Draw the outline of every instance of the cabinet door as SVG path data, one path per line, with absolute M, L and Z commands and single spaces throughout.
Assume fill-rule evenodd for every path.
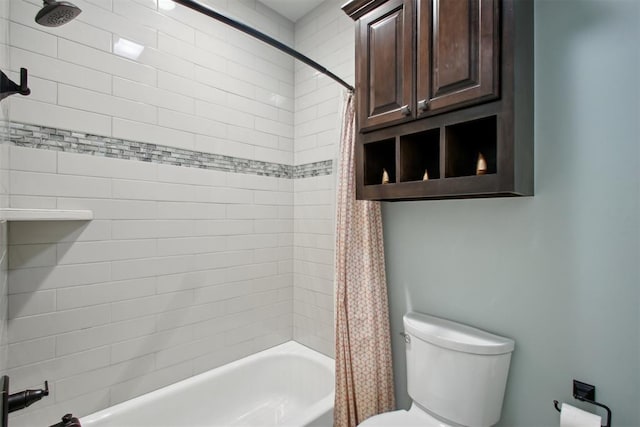
M 499 97 L 499 0 L 418 0 L 417 59 L 417 105 L 418 115 L 426 115 Z
M 412 116 L 411 110 L 413 90 L 413 0 L 391 0 L 359 19 L 356 44 L 357 52 L 356 80 L 358 83 L 357 92 L 360 129 L 388 124 L 404 120 Z

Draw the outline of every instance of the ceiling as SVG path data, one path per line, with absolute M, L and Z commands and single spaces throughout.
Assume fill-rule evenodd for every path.
M 300 18 L 322 3 L 325 0 L 257 0 L 259 1 L 295 23 Z

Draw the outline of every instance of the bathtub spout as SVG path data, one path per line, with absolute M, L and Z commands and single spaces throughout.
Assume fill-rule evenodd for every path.
M 49 427 L 81 427 L 81 425 L 79 419 L 75 417 L 71 414 L 70 413 L 63 416 L 60 422 Z

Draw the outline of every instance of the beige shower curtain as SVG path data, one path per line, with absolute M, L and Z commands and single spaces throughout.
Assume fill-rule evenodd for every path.
M 336 222 L 336 349 L 335 353 L 336 377 L 334 427 L 353 427 L 371 416 L 394 409 L 394 399 L 389 320 L 385 272 L 380 202 L 355 201 L 355 168 L 354 159 L 355 137 L 355 111 L 353 95 L 348 93 L 345 102 L 345 112 L 342 130 L 338 176 Z

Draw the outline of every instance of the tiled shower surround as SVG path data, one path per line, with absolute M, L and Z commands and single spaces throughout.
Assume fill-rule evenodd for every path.
M 335 168 L 342 98 L 341 87 L 277 51 L 181 6 L 166 10 L 167 3 L 150 0 L 73 0 L 84 12 L 66 26 L 51 29 L 35 25 L 33 18 L 41 6 L 40 0 L 11 0 L 9 30 L 12 79 L 20 66 L 30 69 L 30 97 L 10 97 L 10 126 L 2 131 L 10 166 L 0 183 L 8 189 L 7 204 L 15 208 L 91 209 L 95 215 L 92 221 L 13 222 L 8 225 L 8 372 L 14 390 L 39 387 L 48 379 L 53 395 L 12 416 L 11 426 L 51 425 L 67 412 L 84 415 L 293 338 L 331 356 L 333 351 L 333 209 L 335 194 Z M 353 83 L 353 24 L 340 9 L 340 1 L 328 0 L 294 25 L 254 0 L 212 0 L 205 2 L 295 47 Z M 144 48 L 138 59 L 127 58 L 116 52 L 126 40 Z
M 11 425 L 31 425 L 35 422 L 52 422 L 65 411 L 84 413 L 108 406 L 292 338 L 292 179 L 207 170 L 11 146 L 11 200 L 13 207 L 30 206 L 70 209 L 81 208 L 94 211 L 94 220 L 87 222 L 16 222 L 9 225 L 9 374 L 14 388 L 34 387 L 47 378 L 54 387 L 53 397 L 33 406 L 35 419 L 26 414 L 15 418 Z
M 334 353 L 333 318 L 333 285 L 335 174 L 294 180 L 294 340 L 330 355 Z M 333 159 L 337 157 L 340 134 L 341 109 L 342 91 L 333 81 L 301 63 L 295 62 L 294 160 L 296 165 L 309 164 L 325 159 Z M 297 50 L 314 59 L 353 85 L 354 79 L 354 23 L 341 9 L 342 0 L 328 0 L 296 22 L 295 35 L 295 46 Z
M 8 355 L 8 293 L 7 270 L 8 266 L 7 243 L 7 226 L 6 222 L 0 222 L 0 374 L 6 372 Z M 8 146 L 5 139 L 0 135 L 0 208 L 4 208 L 8 206 Z M 0 69 L 8 69 L 8 24 L 9 6 L 8 2 L 0 2 Z M 6 132 L 8 117 L 8 109 L 6 103 L 0 103 L 0 131 Z

